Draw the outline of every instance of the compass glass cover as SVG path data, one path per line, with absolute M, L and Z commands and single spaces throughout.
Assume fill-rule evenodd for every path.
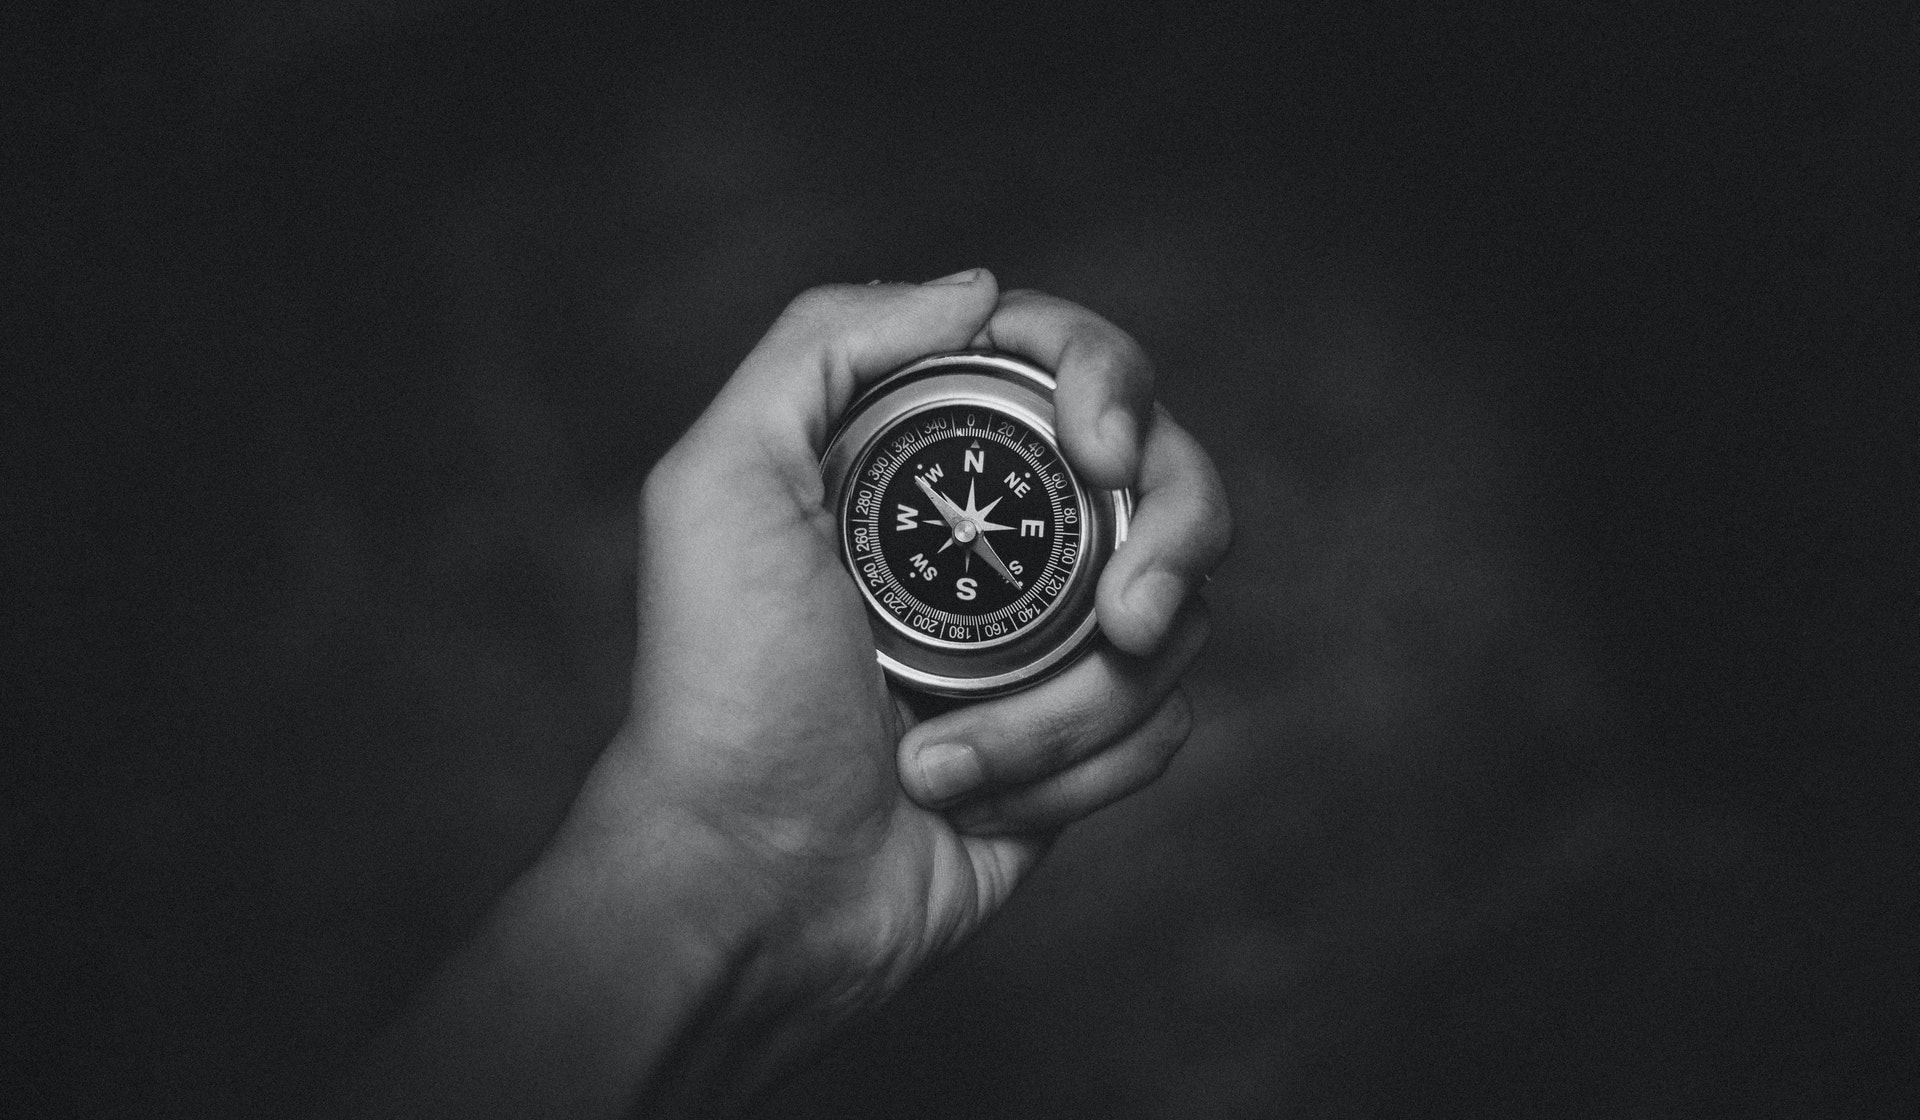
M 846 549 L 864 592 L 888 622 L 920 643 L 960 650 L 1000 645 L 1030 630 L 1049 614 L 1069 585 L 1081 555 L 1085 517 L 1081 492 L 1055 447 L 1021 419 L 997 408 L 972 403 L 931 407 L 900 418 L 871 441 L 855 466 L 842 522 Z

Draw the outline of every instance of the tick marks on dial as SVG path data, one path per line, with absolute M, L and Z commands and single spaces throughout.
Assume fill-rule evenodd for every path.
M 1050 613 L 1071 580 L 1078 557 L 1079 493 L 1063 477 L 1066 467 L 1055 450 L 1018 422 L 997 412 L 963 425 L 963 411 L 913 415 L 873 441 L 874 450 L 854 471 L 865 481 L 849 508 L 848 548 L 863 588 L 880 612 L 917 635 L 962 644 L 999 641 L 1024 631 Z M 971 576 L 971 562 L 978 557 L 994 575 Z

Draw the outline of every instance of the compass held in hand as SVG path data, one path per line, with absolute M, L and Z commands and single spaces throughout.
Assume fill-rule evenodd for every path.
M 997 353 L 954 353 L 923 358 L 877 382 L 850 407 L 822 462 L 828 498 L 837 514 L 845 557 L 869 609 L 880 663 L 897 682 L 920 691 L 952 696 L 983 696 L 1025 688 L 1069 664 L 1095 638 L 1094 593 L 1105 560 L 1126 535 L 1132 500 L 1127 492 L 1084 489 L 1060 451 L 1054 425 L 1053 377 L 1027 361 Z

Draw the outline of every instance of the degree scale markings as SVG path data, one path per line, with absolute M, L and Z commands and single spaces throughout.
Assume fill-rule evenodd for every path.
M 1082 510 L 1057 454 L 1022 422 L 986 406 L 944 406 L 903 417 L 878 437 L 856 466 L 846 519 L 849 552 L 864 590 L 882 611 L 921 636 L 962 643 L 997 641 L 1018 633 L 1047 614 L 1067 586 L 1080 549 Z M 971 574 L 972 559 L 985 559 L 987 552 L 1007 558 L 1009 587 L 990 574 L 984 583 Z M 974 510 L 978 525 L 963 519 L 989 546 L 950 550 L 963 527 L 949 516 Z M 940 493 L 949 510 L 926 509 L 934 493 Z M 1024 531 L 1023 520 L 1044 524 L 1039 534 Z M 1015 474 L 1005 470 L 1012 455 Z

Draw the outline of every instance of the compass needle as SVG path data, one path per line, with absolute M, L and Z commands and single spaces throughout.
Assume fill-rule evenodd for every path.
M 974 543 L 974 551 L 981 556 L 994 569 L 1017 588 L 1023 588 L 1023 584 L 1008 568 L 985 537 L 976 537 Z
M 1006 355 L 969 353 L 925 358 L 883 379 L 855 402 L 833 438 L 821 468 L 839 509 L 844 556 L 871 614 L 879 662 L 898 683 L 948 695 L 986 695 L 1026 686 L 1059 669 L 1085 649 L 1097 631 L 1092 605 L 1100 569 L 1126 531 L 1130 496 L 1083 491 L 1056 442 L 1050 375 Z M 937 547 L 919 528 L 942 529 Z M 994 574 L 971 572 L 975 557 Z

